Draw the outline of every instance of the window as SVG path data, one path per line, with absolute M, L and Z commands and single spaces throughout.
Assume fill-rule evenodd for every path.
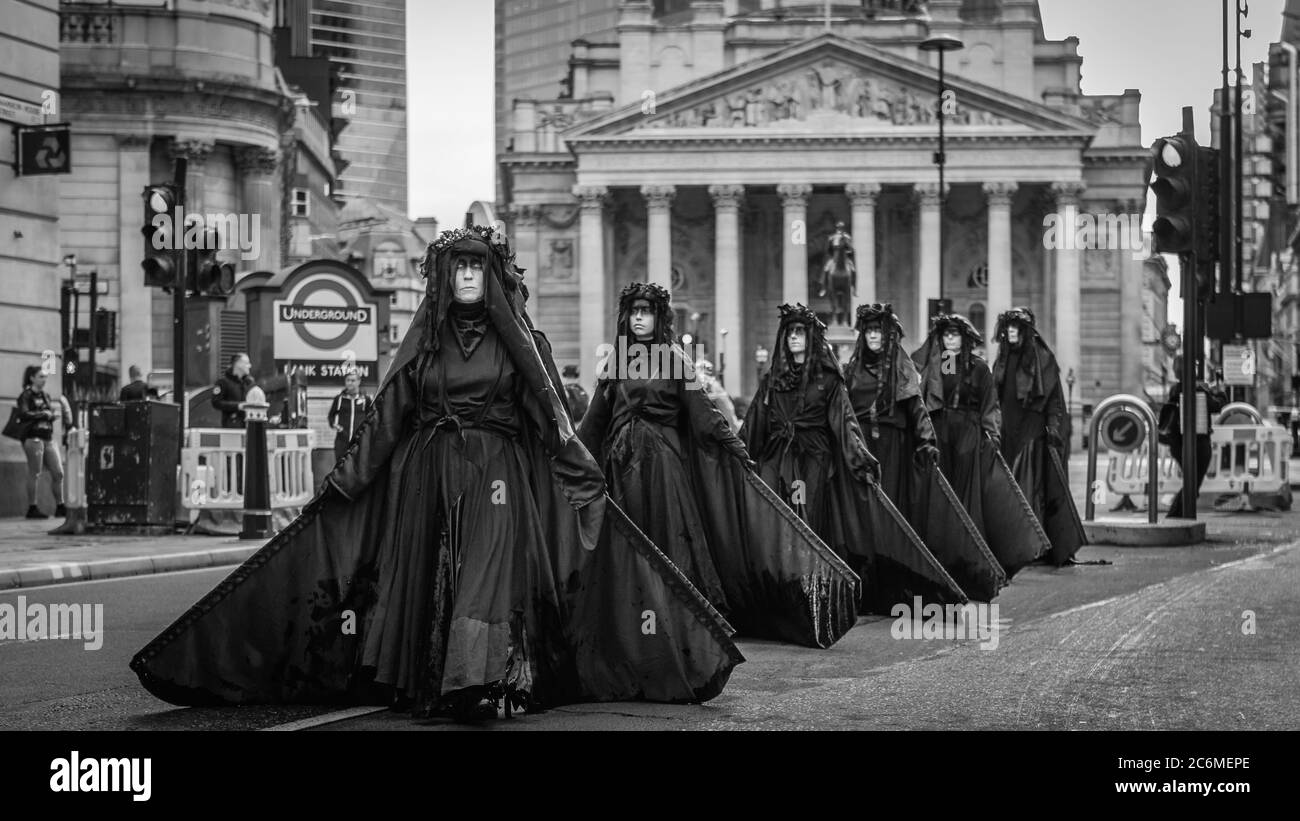
M 294 188 L 292 191 L 292 210 L 293 216 L 300 217 L 309 217 L 309 190 L 302 188 Z

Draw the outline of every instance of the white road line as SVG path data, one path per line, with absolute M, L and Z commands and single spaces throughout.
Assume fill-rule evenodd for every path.
M 29 586 L 0 590 L 0 595 L 10 594 L 19 595 L 28 591 L 53 588 L 65 589 L 80 585 L 149 580 L 164 576 L 215 571 L 224 571 L 228 574 L 234 570 L 238 565 L 234 564 L 158 572 L 154 573 L 112 577 L 103 579 L 91 579 L 75 582 Z
M 387 711 L 388 707 L 377 707 L 371 706 L 352 708 L 270 727 L 262 728 L 263 731 L 298 731 L 375 713 Z

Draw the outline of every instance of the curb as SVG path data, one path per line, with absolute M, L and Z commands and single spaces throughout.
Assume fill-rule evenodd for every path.
M 184 570 L 237 565 L 242 563 L 263 546 L 260 542 L 254 545 L 145 557 L 137 557 L 85 562 L 70 562 L 19 568 L 0 569 L 0 591 L 39 586 L 146 575 Z

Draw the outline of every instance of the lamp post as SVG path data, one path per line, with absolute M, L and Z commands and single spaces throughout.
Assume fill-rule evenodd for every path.
M 938 52 L 938 102 L 937 106 L 938 128 L 938 149 L 934 156 L 934 163 L 938 166 L 939 176 L 939 229 L 938 233 L 939 251 L 939 289 L 938 298 L 942 301 L 944 289 L 944 207 L 946 203 L 945 176 L 946 157 L 945 152 L 945 113 L 944 98 L 946 89 L 945 84 L 945 52 L 964 49 L 964 42 L 950 35 L 938 35 L 922 42 L 919 46 L 921 50 L 929 52 Z
M 1073 368 L 1068 369 L 1066 380 L 1068 393 L 1067 394 L 1067 419 L 1071 424 L 1071 430 L 1073 421 L 1072 412 L 1072 393 L 1076 380 Z
M 756 380 L 761 381 L 764 367 L 768 363 L 769 351 L 760 344 L 756 346 L 754 357 L 756 364 Z
M 722 339 L 721 346 L 717 356 L 717 360 L 715 371 L 719 384 L 725 386 L 724 377 L 726 362 L 726 344 L 728 332 L 727 328 L 722 328 L 719 332 Z

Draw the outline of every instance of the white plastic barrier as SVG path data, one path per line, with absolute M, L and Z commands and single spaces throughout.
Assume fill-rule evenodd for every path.
M 1258 493 L 1280 493 L 1284 487 L 1289 488 L 1289 456 L 1292 446 L 1292 437 L 1287 429 L 1270 423 L 1258 425 L 1222 425 L 1215 428 L 1211 433 L 1212 457 L 1202 488 L 1203 493 L 1235 494 Z
M 211 509 L 239 510 L 243 508 L 243 474 L 246 432 L 242 429 L 189 428 L 185 432 L 185 445 L 182 451 L 181 477 L 182 505 L 188 510 Z M 268 464 L 272 509 L 306 505 L 314 493 L 311 455 L 315 442 L 315 432 L 303 429 L 269 429 L 267 433 Z
M 1145 495 L 1149 474 L 1149 459 L 1145 449 L 1127 453 L 1110 451 L 1107 472 L 1107 484 L 1110 491 L 1117 495 L 1139 497 Z M 1158 461 L 1157 492 L 1161 495 L 1172 494 L 1181 491 L 1182 483 L 1181 472 L 1177 464 L 1168 454 L 1166 446 L 1161 446 L 1161 455 Z
M 1293 440 L 1287 428 L 1268 423 L 1259 425 L 1220 425 L 1211 432 L 1211 460 L 1199 493 L 1220 495 L 1277 494 L 1287 497 L 1290 484 L 1289 461 Z M 1115 495 L 1138 498 L 1145 494 L 1149 475 L 1149 461 L 1145 449 L 1129 453 L 1110 452 L 1106 475 L 1107 488 Z M 1162 496 L 1180 492 L 1182 487 L 1181 471 L 1166 447 L 1162 446 L 1157 481 L 1157 491 Z

